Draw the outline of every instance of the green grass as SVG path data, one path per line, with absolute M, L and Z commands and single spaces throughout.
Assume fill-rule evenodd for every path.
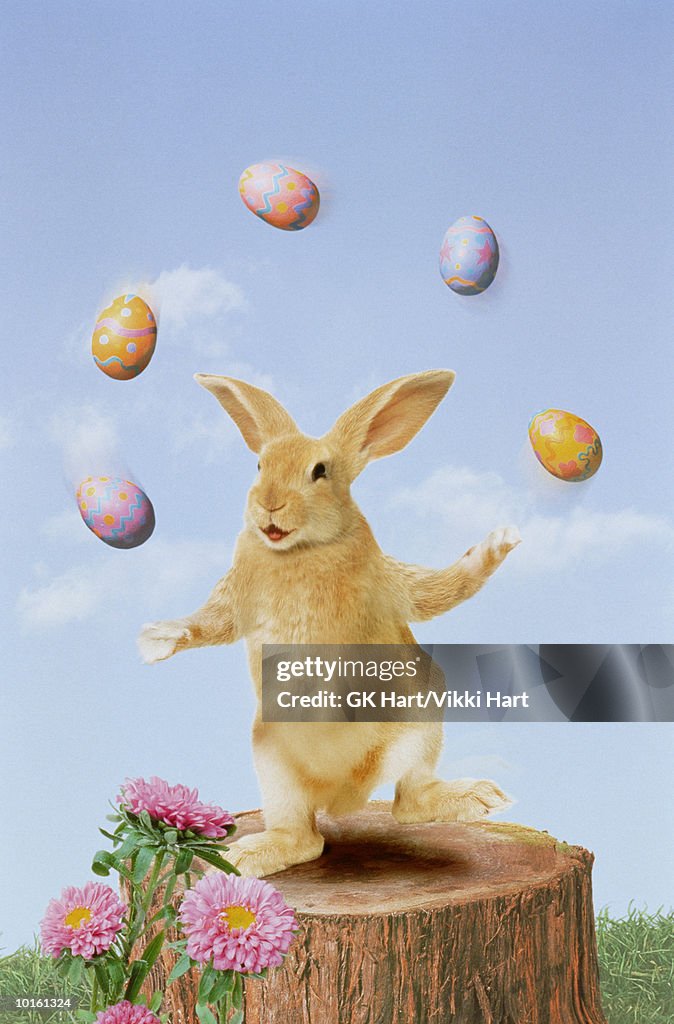
M 630 906 L 628 913 L 623 919 L 611 919 L 605 909 L 599 912 L 596 921 L 602 995 L 605 1013 L 609 1024 L 671 1024 L 674 1020 L 674 912 L 649 914 Z
M 90 985 L 87 973 L 76 987 L 68 987 L 55 971 L 52 959 L 40 955 L 37 938 L 32 947 L 24 946 L 12 954 L 0 957 L 0 995 L 44 997 L 79 997 L 81 1008 L 88 1009 L 90 1005 Z M 62 1024 L 75 1020 L 74 1014 L 61 1011 L 46 1013 L 23 1009 L 10 1011 L 0 1009 L 0 1024 Z
M 620 919 L 611 919 L 605 909 L 599 912 L 596 923 L 604 1010 L 609 1024 L 672 1024 L 674 1020 L 674 912 L 652 914 L 630 907 L 627 915 Z M 15 994 L 78 996 L 82 1007 L 89 1007 L 89 993 L 86 977 L 75 991 L 66 992 L 62 981 L 56 974 L 51 960 L 40 956 L 37 940 L 33 947 L 23 947 L 11 955 L 0 957 L 0 995 Z M 0 1024 L 63 1024 L 74 1019 L 72 1015 L 65 1013 L 40 1014 L 31 1011 L 9 1012 L 0 1010 Z

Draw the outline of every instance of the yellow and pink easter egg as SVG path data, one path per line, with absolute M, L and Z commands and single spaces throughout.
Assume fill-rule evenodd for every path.
M 155 350 L 157 327 L 155 316 L 145 301 L 137 295 L 127 294 L 115 299 L 100 315 L 92 336 L 92 354 L 96 364 L 107 376 L 119 380 L 128 380 L 136 377 L 147 367 Z
M 119 477 L 109 476 L 89 476 L 80 483 L 76 495 L 78 507 L 83 521 L 92 532 L 109 546 L 120 549 L 129 549 L 139 546 L 149 539 L 155 527 L 155 515 L 151 500 L 137 484 Z
M 440 252 L 440 272 L 444 281 L 451 290 L 462 295 L 475 295 L 484 291 L 493 282 L 499 263 L 499 249 L 496 237 L 490 226 L 479 216 L 474 215 L 461 217 L 450 226 L 444 237 Z
M 319 211 L 320 197 L 317 186 L 301 172 L 282 164 L 270 163 L 258 163 L 247 168 L 241 176 L 239 184 L 240 195 L 246 207 L 263 220 L 281 230 L 294 231 L 302 230 L 312 223 Z
M 588 479 L 595 474 L 601 465 L 603 452 L 601 441 L 595 429 L 583 419 L 570 412 L 554 409 L 548 409 L 535 415 L 529 425 L 529 437 L 534 454 L 543 467 L 551 474 L 561 480 L 569 482 L 581 482 Z

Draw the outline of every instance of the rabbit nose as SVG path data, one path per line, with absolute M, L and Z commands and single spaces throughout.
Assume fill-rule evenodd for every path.
M 281 506 L 272 507 L 270 508 L 264 505 L 261 506 L 270 514 L 281 509 L 286 506 L 284 502 Z

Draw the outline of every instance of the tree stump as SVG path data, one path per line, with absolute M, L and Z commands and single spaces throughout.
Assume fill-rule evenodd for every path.
M 485 822 L 475 823 L 399 825 L 390 814 L 390 804 L 375 801 L 359 814 L 319 821 L 327 846 L 319 860 L 292 868 L 269 878 L 296 912 L 301 928 L 282 967 L 270 971 L 266 980 L 250 979 L 245 982 L 245 1021 L 249 1024 L 606 1024 L 601 1008 L 591 888 L 592 853 L 560 842 L 545 833 L 514 824 Z M 186 975 L 167 993 L 175 1024 L 195 1024 L 196 978 Z M 237 816 L 237 837 L 262 830 L 262 813 L 251 811 Z M 156 965 L 154 983 L 161 986 L 161 967 Z

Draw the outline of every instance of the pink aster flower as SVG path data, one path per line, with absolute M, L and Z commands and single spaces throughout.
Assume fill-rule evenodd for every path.
M 230 813 L 215 805 L 207 805 L 199 801 L 197 788 L 192 790 L 182 785 L 171 786 L 164 780 L 154 776 L 147 780 L 142 778 L 127 779 L 117 800 L 133 814 L 138 815 L 143 811 L 147 811 L 151 818 L 164 823 L 179 830 L 190 830 L 208 838 L 219 839 L 225 837 L 235 820 Z
M 69 949 L 73 955 L 90 959 L 108 949 L 123 926 L 122 922 L 126 909 L 112 888 L 102 883 L 88 882 L 83 888 L 69 887 L 64 888 L 59 899 L 53 898 L 49 903 L 41 924 L 41 940 L 44 953 L 58 959 L 64 949 Z
M 268 883 L 258 879 L 232 875 L 214 874 L 205 876 L 185 893 L 180 912 L 182 926 L 188 937 L 187 952 L 196 962 L 205 963 L 211 960 L 215 969 L 258 973 L 267 967 L 279 965 L 290 946 L 297 923 L 293 910 L 286 904 L 280 892 Z
M 96 1024 L 161 1024 L 160 1019 L 145 1006 L 133 1004 L 125 1000 L 97 1013 Z

